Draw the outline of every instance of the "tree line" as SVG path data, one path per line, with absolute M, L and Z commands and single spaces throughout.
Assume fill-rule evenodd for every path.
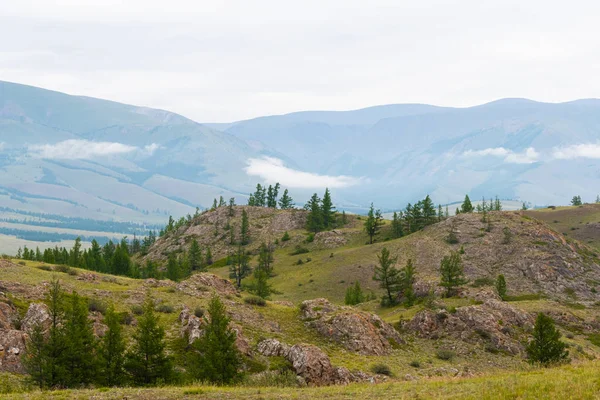
M 217 295 L 213 295 L 207 311 L 210 318 L 203 317 L 206 325 L 203 336 L 189 345 L 189 337 L 167 340 L 164 328 L 155 310 L 155 302 L 147 296 L 130 341 L 125 337 L 122 318 L 110 304 L 105 311 L 103 321 L 107 328 L 105 335 L 98 339 L 94 334 L 93 322 L 89 317 L 88 300 L 76 292 L 66 293 L 57 280 L 52 280 L 46 299 L 51 322 L 47 330 L 40 324 L 34 326 L 27 340 L 23 363 L 32 380 L 42 389 L 86 387 L 90 385 L 111 386 L 133 385 L 144 386 L 168 383 L 180 383 L 201 380 L 220 384 L 229 383 L 239 378 L 242 359 L 235 345 L 236 333 L 229 326 L 229 319 L 224 306 Z

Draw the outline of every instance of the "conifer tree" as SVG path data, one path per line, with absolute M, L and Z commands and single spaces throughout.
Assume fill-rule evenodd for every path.
M 472 213 L 474 208 L 470 200 L 468 195 L 466 195 L 464 201 L 461 206 L 460 212 L 463 213 Z
M 524 211 L 528 209 L 528 208 L 525 202 L 522 203 L 522 208 L 520 208 Z
M 199 245 L 197 240 L 193 239 L 188 252 L 188 259 L 189 265 L 192 271 L 199 271 L 204 270 L 202 260 L 202 253 Z
M 219 384 L 226 384 L 230 383 L 238 378 L 239 374 L 238 370 L 241 365 L 241 361 L 239 353 L 235 345 L 236 339 L 236 332 L 232 330 L 229 326 L 230 319 L 227 315 L 225 308 L 216 293 L 212 298 L 209 304 L 208 311 L 210 317 L 204 330 L 204 334 L 198 340 L 194 342 L 194 346 L 200 357 L 195 357 L 196 365 L 193 369 L 195 377 L 201 380 L 205 380 Z
M 394 238 L 398 238 L 402 236 L 403 235 L 402 224 L 397 212 L 394 212 L 392 221 L 391 226 L 392 230 L 392 234 Z
M 347 222 L 347 217 L 344 209 L 342 212 L 342 216 L 341 221 L 342 225 L 346 225 L 348 221 Z
M 506 281 L 504 275 L 500 274 L 498 276 L 495 284 L 497 292 L 500 298 L 503 300 L 506 298 L 507 290 Z
M 227 205 L 224 198 L 222 197 L 224 196 L 220 196 L 219 200 L 218 207 L 225 207 Z
M 179 281 L 180 277 L 179 264 L 174 253 L 170 253 L 168 257 L 168 259 L 166 271 L 166 277 L 172 281 L 176 282 Z
M 133 342 L 131 349 L 127 353 L 125 366 L 133 382 L 138 385 L 154 385 L 159 381 L 168 382 L 172 375 L 172 366 L 170 358 L 166 355 L 166 345 L 164 328 L 159 324 L 159 319 L 154 310 L 154 304 L 151 298 L 147 297 L 143 306 L 143 312 L 142 316 L 138 318 L 138 323 L 135 331 L 132 336 Z
M 249 231 L 249 222 L 248 215 L 245 209 L 243 210 L 242 211 L 242 219 L 240 233 L 240 241 L 242 245 L 244 245 L 248 244 L 250 240 Z
M 460 253 L 452 251 L 450 255 L 443 258 L 440 265 L 441 279 L 440 287 L 441 286 L 446 288 L 446 296 L 449 297 L 455 294 L 456 288 L 467 283 L 467 281 L 464 276 L 462 260 L 461 261 Z
M 268 282 L 269 276 L 265 270 L 261 269 L 256 269 L 254 272 L 254 276 L 255 280 L 254 284 L 250 291 L 260 297 L 264 299 L 268 299 L 272 292 L 271 286 Z
M 405 303 L 408 308 L 415 304 L 416 296 L 414 292 L 415 274 L 415 270 L 411 259 L 408 259 L 406 266 L 402 269 L 402 293 L 405 299 Z
M 437 214 L 438 222 L 441 222 L 444 218 L 444 216 L 442 206 L 441 204 L 438 204 L 438 212 Z
M 64 356 L 67 345 L 67 340 L 63 323 L 65 311 L 64 297 L 64 293 L 58 280 L 52 279 L 49 290 L 46 296 L 46 301 L 50 317 L 50 324 L 45 352 L 45 362 L 47 374 L 46 377 L 47 387 L 51 388 L 64 385 L 66 381 L 66 373 L 64 360 Z
M 26 343 L 26 353 L 22 360 L 24 366 L 31 379 L 40 389 L 45 389 L 47 386 L 48 372 L 48 358 L 46 340 L 44 336 L 43 328 L 38 321 L 33 327 Z
M 102 383 L 109 387 L 123 385 L 125 376 L 124 364 L 125 366 L 125 352 L 126 348 L 119 316 L 115 311 L 112 303 L 107 309 L 103 322 L 107 326 L 107 330 L 100 343 L 100 370 L 102 379 Z
M 229 201 L 228 208 L 228 216 L 230 217 L 234 217 L 235 215 L 235 198 L 233 197 L 231 197 Z
M 234 257 L 234 261 L 230 267 L 230 278 L 235 280 L 236 286 L 241 289 L 241 283 L 243 279 L 249 275 L 253 271 L 249 265 L 249 258 L 242 246 L 239 246 L 237 251 Z
M 76 237 L 74 245 L 71 251 L 69 265 L 73 267 L 77 267 L 80 265 L 81 253 L 81 237 Z
M 213 211 L 215 211 L 217 209 L 218 205 L 217 199 L 215 198 L 214 198 L 212 206 L 210 210 Z
M 582 201 L 580 196 L 577 195 L 572 198 L 571 203 L 574 206 L 580 206 L 582 205 Z
M 332 227 L 335 221 L 334 217 L 335 209 L 334 209 L 330 193 L 327 187 L 321 203 L 321 211 L 323 227 L 324 229 L 328 229 Z
M 260 247 L 259 251 L 258 260 L 258 265 L 257 270 L 261 270 L 265 272 L 268 278 L 273 274 L 273 250 L 271 246 L 266 244 L 263 242 Z
M 292 209 L 294 205 L 293 203 L 293 199 L 289 196 L 288 189 L 285 189 L 282 196 L 279 200 L 279 207 L 284 210 L 288 209 Z
M 531 363 L 538 363 L 544 366 L 555 364 L 568 360 L 568 352 L 566 349 L 566 344 L 560 340 L 561 334 L 555 327 L 554 322 L 551 317 L 547 316 L 543 313 L 539 313 L 534 326 L 533 339 L 528 345 L 526 349 L 529 359 Z
M 378 233 L 380 229 L 383 224 L 383 219 L 380 210 L 375 210 L 372 202 L 364 225 L 365 232 L 369 235 L 370 243 L 372 245 L 374 236 Z
M 427 226 L 436 222 L 436 210 L 434 204 L 429 195 L 428 194 L 422 202 L 422 204 L 421 211 L 422 209 L 423 226 Z
M 358 280 L 356 280 L 354 285 L 347 288 L 345 296 L 345 305 L 356 305 L 361 303 L 365 301 L 365 297 L 363 293 L 362 289 Z
M 308 202 L 305 207 L 309 212 L 307 218 L 307 230 L 311 232 L 317 233 L 323 229 L 323 217 L 320 199 L 316 193 L 314 193 Z
M 113 274 L 125 276 L 129 275 L 130 270 L 131 266 L 131 261 L 128 253 L 126 240 L 124 239 L 117 245 L 114 251 L 111 262 L 111 271 Z
M 254 196 L 254 194 L 250 194 L 249 196 L 247 205 L 250 206 L 256 206 L 256 200 Z
M 63 354 L 66 376 L 65 386 L 72 387 L 90 384 L 96 377 L 97 370 L 96 345 L 96 341 L 93 332 L 92 322 L 88 316 L 88 307 L 87 300 L 81 297 L 74 291 L 70 297 L 69 306 L 66 308 L 64 329 L 67 340 L 67 345 Z
M 379 282 L 381 288 L 385 290 L 387 297 L 383 297 L 382 304 L 389 305 L 394 305 L 396 302 L 395 295 L 401 290 L 402 278 L 400 271 L 395 268 L 394 265 L 397 261 L 397 257 L 392 257 L 388 249 L 384 247 L 379 255 L 377 255 L 379 266 L 376 266 L 373 278 L 374 280 Z
M 209 266 L 213 264 L 213 260 L 212 253 L 210 248 L 207 248 L 205 258 L 205 263 L 208 267 Z

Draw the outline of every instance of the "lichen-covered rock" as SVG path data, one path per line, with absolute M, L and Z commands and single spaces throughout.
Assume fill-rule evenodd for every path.
M 0 302 L 0 329 L 6 330 L 13 329 L 13 322 L 17 316 L 17 312 L 15 308 L 11 305 L 4 302 Z
M 45 332 L 49 328 L 51 323 L 51 319 L 48 308 L 45 304 L 41 303 L 31 303 L 25 316 L 22 321 L 21 329 L 27 333 L 30 334 L 33 329 L 36 325 L 40 325 Z
M 0 371 L 4 372 L 21 373 L 25 373 L 24 367 L 21 361 L 21 355 L 25 352 L 27 335 L 25 332 L 17 330 L 10 330 L 0 329 Z
M 314 345 L 306 344 L 298 344 L 290 346 L 275 339 L 267 339 L 260 342 L 257 347 L 258 352 L 266 356 L 278 356 L 283 357 L 291 363 L 295 373 L 301 377 L 309 386 L 321 386 L 335 384 L 347 384 L 353 382 L 373 381 L 373 377 L 362 372 L 351 372 L 346 368 L 332 366 L 329 357 L 320 349 Z
M 221 295 L 233 295 L 237 294 L 237 290 L 233 284 L 228 280 L 222 278 L 210 273 L 197 273 L 192 275 L 187 279 L 181 282 L 176 285 L 176 289 L 191 296 L 202 297 L 209 297 L 214 291 Z
M 384 355 L 389 353 L 394 346 L 403 342 L 397 331 L 390 325 L 376 315 L 358 311 L 350 307 L 337 307 L 325 299 L 316 299 L 303 302 L 301 306 L 302 316 L 309 326 L 317 330 L 320 334 L 341 344 L 349 350 L 368 355 Z
M 448 335 L 467 342 L 488 342 L 493 348 L 517 355 L 523 351 L 523 347 L 519 339 L 519 331 L 530 331 L 533 326 L 533 321 L 530 315 L 506 303 L 495 300 L 487 300 L 484 304 L 458 308 L 456 313 L 449 313 L 445 310 L 437 311 L 425 310 L 418 313 L 405 327 L 414 332 L 419 336 L 433 339 Z

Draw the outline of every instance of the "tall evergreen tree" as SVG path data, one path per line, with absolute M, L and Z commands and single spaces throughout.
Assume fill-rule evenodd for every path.
M 58 280 L 52 279 L 49 290 L 46 296 L 46 302 L 50 317 L 50 323 L 45 354 L 47 371 L 46 379 L 47 387 L 53 388 L 59 386 L 64 386 L 66 379 L 66 372 L 64 360 L 64 355 L 67 348 L 67 338 L 65 334 L 64 321 L 65 310 L 64 297 L 64 293 Z
M 188 252 L 188 260 L 190 268 L 194 271 L 198 270 L 199 271 L 203 270 L 202 253 L 199 245 L 197 240 L 193 239 Z
M 468 195 L 466 195 L 464 201 L 461 206 L 460 212 L 463 213 L 472 213 L 474 209 L 472 204 Z
M 268 299 L 272 292 L 271 286 L 268 282 L 269 276 L 265 270 L 261 269 L 256 269 L 254 272 L 254 278 L 255 280 L 253 286 L 250 290 L 251 292 L 264 299 Z
M 172 375 L 172 365 L 171 360 L 166 353 L 165 329 L 159 324 L 159 319 L 154 310 L 154 302 L 149 296 L 144 303 L 142 316 L 138 318 L 138 323 L 135 331 L 132 336 L 133 340 L 133 344 L 126 356 L 126 362 L 125 366 L 134 383 L 138 385 L 154 385 L 159 381 L 168 382 Z
M 282 196 L 279 200 L 279 207 L 284 210 L 288 209 L 292 209 L 294 205 L 293 203 L 293 199 L 289 196 L 288 191 L 288 189 L 285 189 Z
M 230 267 L 230 278 L 235 280 L 236 286 L 241 289 L 241 284 L 242 280 L 250 274 L 252 270 L 249 264 L 249 258 L 242 246 L 239 246 L 237 251 L 234 257 L 234 261 Z
M 180 280 L 180 275 L 179 264 L 176 257 L 174 253 L 170 253 L 168 257 L 166 272 L 166 277 L 172 281 L 176 282 Z
M 424 221 L 424 226 L 432 224 L 436 222 L 436 209 L 434 204 L 429 195 L 422 201 L 422 217 Z
M 257 270 L 261 270 L 265 272 L 268 278 L 273 274 L 273 259 L 274 261 L 273 252 L 273 248 L 269 245 L 268 245 L 263 242 L 260 247 L 259 251 L 258 260 L 258 265 Z
M 77 267 L 80 265 L 81 255 L 81 237 L 76 237 L 74 245 L 71 251 L 69 265 L 73 267 Z
M 217 295 L 214 295 L 209 304 L 208 311 L 210 318 L 200 339 L 194 342 L 194 346 L 200 357 L 195 357 L 196 363 L 196 368 L 192 368 L 195 372 L 196 378 L 209 381 L 213 383 L 222 384 L 230 383 L 238 378 L 239 374 L 238 370 L 241 365 L 241 359 L 238 351 L 235 345 L 236 339 L 236 332 L 232 330 L 229 326 L 230 321 L 223 304 Z
M 48 349 L 42 325 L 38 322 L 33 327 L 26 342 L 26 353 L 23 358 L 23 364 L 32 381 L 41 389 L 45 389 L 48 384 Z
M 392 222 L 391 221 L 392 234 L 394 238 L 398 238 L 402 236 L 403 234 L 402 223 L 400 217 L 399 217 L 397 212 L 394 212 Z
M 366 219 L 364 225 L 365 232 L 369 235 L 370 243 L 372 245 L 374 236 L 378 233 L 380 229 L 383 224 L 383 218 L 381 214 L 380 210 L 375 210 L 372 202 Z
M 533 339 L 528 345 L 526 349 L 529 359 L 531 363 L 539 363 L 544 366 L 546 366 L 566 361 L 568 358 L 568 353 L 566 344 L 560 340 L 561 334 L 555 327 L 554 322 L 551 317 L 547 316 L 543 313 L 539 313 L 534 326 Z
M 330 193 L 327 187 L 322 200 L 321 209 L 322 221 L 324 229 L 328 229 L 332 227 L 335 221 L 335 209 L 334 209 Z
M 507 293 L 507 288 L 506 281 L 504 275 L 500 274 L 497 278 L 495 286 L 498 294 L 503 301 L 506 297 Z
M 116 246 L 112 259 L 111 264 L 111 271 L 113 274 L 126 276 L 129 275 L 131 267 L 131 261 L 127 249 L 127 243 L 123 240 L 120 244 Z
M 441 279 L 440 286 L 445 287 L 447 291 L 446 294 L 449 297 L 455 294 L 456 288 L 467 283 L 467 281 L 464 276 L 462 260 L 459 252 L 452 251 L 450 255 L 443 258 L 440 265 Z
M 229 217 L 233 217 L 235 214 L 235 198 L 233 197 L 231 197 L 229 201 L 228 208 L 228 215 Z
M 90 384 L 96 377 L 98 365 L 96 355 L 96 341 L 93 332 L 92 322 L 89 318 L 87 300 L 78 295 L 75 291 L 71 295 L 69 301 L 69 305 L 66 309 L 64 329 L 67 340 L 67 345 L 63 354 L 65 365 L 66 386 L 71 387 Z
M 316 193 L 314 193 L 308 202 L 305 207 L 309 212 L 307 216 L 307 230 L 315 233 L 320 231 L 324 228 L 323 221 L 323 217 L 320 199 Z
M 401 290 L 404 297 L 406 306 L 410 307 L 415 303 L 416 297 L 414 290 L 415 276 L 415 270 L 411 259 L 408 259 L 406 266 L 402 269 L 402 275 Z
M 498 196 L 495 197 L 494 206 L 494 211 L 502 211 L 502 204 Z
M 243 210 L 242 211 L 242 219 L 240 233 L 240 241 L 242 245 L 246 245 L 250 242 L 249 227 L 249 220 L 248 215 L 245 209 Z
M 220 196 L 219 201 L 218 207 L 225 207 L 227 205 L 224 198 L 222 197 L 224 196 Z
M 402 289 L 402 277 L 400 271 L 393 266 L 397 261 L 397 257 L 392 257 L 388 249 L 384 247 L 379 255 L 377 255 L 379 266 L 376 265 L 373 280 L 378 281 L 380 285 L 380 287 L 386 291 L 386 297 L 382 303 L 389 305 L 392 305 L 396 303 L 396 294 Z
M 102 379 L 102 383 L 109 387 L 123 385 L 125 378 L 125 372 L 124 368 L 125 362 L 125 353 L 126 347 L 119 316 L 115 311 L 112 303 L 107 309 L 103 322 L 108 328 L 105 334 L 102 338 L 100 346 L 100 370 Z

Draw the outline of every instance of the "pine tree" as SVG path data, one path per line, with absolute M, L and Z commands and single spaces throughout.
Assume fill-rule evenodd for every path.
M 582 205 L 582 201 L 580 196 L 574 196 L 571 201 L 571 204 L 574 206 L 580 206 Z
M 239 374 L 238 370 L 241 365 L 241 361 L 240 356 L 235 344 L 236 340 L 236 332 L 229 327 L 230 320 L 227 314 L 224 306 L 217 295 L 214 295 L 210 301 L 208 311 L 210 318 L 200 339 L 194 342 L 194 346 L 200 356 L 194 358 L 196 365 L 194 369 L 196 379 L 205 380 L 219 384 L 226 384 L 230 383 L 238 378 Z
M 406 266 L 402 269 L 402 287 L 401 291 L 405 299 L 405 303 L 408 308 L 415 304 L 416 296 L 414 292 L 415 274 L 415 270 L 411 259 L 408 259 Z
M 328 229 L 332 227 L 335 221 L 334 217 L 334 213 L 335 213 L 330 193 L 327 187 L 321 203 L 321 209 L 322 221 L 324 229 Z
M 166 271 L 166 277 L 172 281 L 176 282 L 179 281 L 180 277 L 179 264 L 174 253 L 170 253 L 168 257 L 168 259 Z
M 271 286 L 268 282 L 269 276 L 265 270 L 259 269 L 254 270 L 254 276 L 255 280 L 254 284 L 250 291 L 260 297 L 264 299 L 268 299 L 272 292 Z
M 80 265 L 81 253 L 81 238 L 77 237 L 74 244 L 73 248 L 71 251 L 69 265 L 73 267 L 77 267 Z
M 263 242 L 260 247 L 259 251 L 258 260 L 258 265 L 257 270 L 261 270 L 265 272 L 268 277 L 272 276 L 273 272 L 273 266 L 272 264 L 274 259 L 273 254 L 273 250 L 271 246 L 266 244 Z
M 243 210 L 242 211 L 242 218 L 240 234 L 240 241 L 242 245 L 244 245 L 248 244 L 250 240 L 249 231 L 249 222 L 248 215 L 245 209 Z
M 233 197 L 231 198 L 230 198 L 228 206 L 228 216 L 230 217 L 234 217 L 235 215 L 235 198 Z
M 213 211 L 215 211 L 217 209 L 218 205 L 217 199 L 215 198 L 214 198 L 212 206 L 210 210 Z
M 394 265 L 397 261 L 397 257 L 391 257 L 388 249 L 384 247 L 379 255 L 377 255 L 379 266 L 376 266 L 373 278 L 374 280 L 379 282 L 382 289 L 385 289 L 387 296 L 382 300 L 382 304 L 389 305 L 394 305 L 396 302 L 395 295 L 401 290 L 402 278 L 400 271 L 395 268 Z
M 87 315 L 89 314 L 87 300 L 81 297 L 74 291 L 70 297 L 69 305 L 65 314 L 65 334 L 67 338 L 67 345 L 62 356 L 65 364 L 66 379 L 65 386 L 72 387 L 90 384 L 96 377 L 97 369 L 96 346 L 96 342 L 93 331 L 92 322 Z
M 464 201 L 461 206 L 460 212 L 463 213 L 472 213 L 474 209 L 472 204 L 470 200 L 468 195 L 466 195 Z
M 442 206 L 441 204 L 438 204 L 438 212 L 437 214 L 438 222 L 441 222 L 444 218 L 444 216 Z
M 133 344 L 126 356 L 126 361 L 125 366 L 134 383 L 138 385 L 154 385 L 159 381 L 168 382 L 172 375 L 172 366 L 170 358 L 166 355 L 166 345 L 164 328 L 160 325 L 158 317 L 155 313 L 153 301 L 149 296 L 143 306 L 143 312 L 142 316 L 138 318 L 138 323 L 135 331 L 133 334 Z
M 209 266 L 213 264 L 213 260 L 212 253 L 210 248 L 207 248 L 205 258 L 205 263 L 208 267 Z
M 522 208 L 520 208 L 524 211 L 528 209 L 528 208 L 525 202 L 522 203 Z
M 40 323 L 36 323 L 33 327 L 26 342 L 26 352 L 22 360 L 24 366 L 32 381 L 41 389 L 45 389 L 48 384 L 48 350 L 44 333 L 43 328 Z
M 256 200 L 254 196 L 254 194 L 250 194 L 249 196 L 247 205 L 250 206 L 256 206 Z
M 600 195 L 597 195 L 595 203 L 600 203 Z
M 494 211 L 502 211 L 502 204 L 498 196 L 495 197 L 494 206 Z
M 116 246 L 112 259 L 110 263 L 111 267 L 111 273 L 125 276 L 129 275 L 131 266 L 131 261 L 127 249 L 127 244 L 124 238 L 121 243 Z
M 323 229 L 323 218 L 321 204 L 320 200 L 317 194 L 315 192 L 305 206 L 305 207 L 309 212 L 307 216 L 307 230 L 311 232 L 317 233 Z
M 279 201 L 279 205 L 281 209 L 285 210 L 288 209 L 292 209 L 294 205 L 293 203 L 293 199 L 289 196 L 288 191 L 288 189 L 285 189 L 283 195 Z
M 555 327 L 554 322 L 551 317 L 547 316 L 543 313 L 539 313 L 536 320 L 533 333 L 533 339 L 528 345 L 526 349 L 529 359 L 531 363 L 538 363 L 544 366 L 565 362 L 568 358 L 568 352 L 566 349 L 566 344 L 560 340 L 561 334 Z
M 193 239 L 188 252 L 188 259 L 189 265 L 192 271 L 199 271 L 204 270 L 202 260 L 202 253 L 199 245 L 197 240 Z
M 507 290 L 506 281 L 504 275 L 500 274 L 498 276 L 495 284 L 497 292 L 500 298 L 503 300 L 506 298 Z
M 456 288 L 469 282 L 464 277 L 463 266 L 461 258 L 459 253 L 452 251 L 450 255 L 443 258 L 440 265 L 441 279 L 440 286 L 445 287 L 447 291 L 445 296 L 449 297 L 455 294 Z
M 436 210 L 434 204 L 429 195 L 422 201 L 422 208 L 421 206 L 422 211 L 423 225 L 424 226 L 430 225 L 436 222 Z
M 230 278 L 235 280 L 236 286 L 241 289 L 241 283 L 243 279 L 249 275 L 253 271 L 249 265 L 249 258 L 242 246 L 239 246 L 237 251 L 234 257 L 234 261 L 230 267 Z
M 397 212 L 394 212 L 392 221 L 391 226 L 392 230 L 392 234 L 394 238 L 398 238 L 402 236 L 403 235 L 402 224 Z
M 378 233 L 380 229 L 383 224 L 383 219 L 380 210 L 375 210 L 372 202 L 368 213 L 367 218 L 364 224 L 364 228 L 370 239 L 370 244 L 372 244 L 374 236 Z
M 344 209 L 342 212 L 342 217 L 341 219 L 342 225 L 346 225 L 348 221 L 347 222 L 347 217 Z
M 47 387 L 53 388 L 59 386 L 64 386 L 66 381 L 66 372 L 64 360 L 64 356 L 67 346 L 67 338 L 65 334 L 64 323 L 65 308 L 64 299 L 64 293 L 58 280 L 52 279 L 49 290 L 46 296 L 46 301 L 50 317 L 50 326 L 48 332 L 48 337 L 45 351 L 46 367 L 47 374 L 46 377 Z
M 222 197 L 224 196 L 220 196 L 219 199 L 218 207 L 225 207 L 227 205 L 224 198 Z
M 345 305 L 356 305 L 361 303 L 365 301 L 365 297 L 361 287 L 359 281 L 356 281 L 354 285 L 348 288 L 347 288 L 345 296 Z
M 124 384 L 125 374 L 124 366 L 125 364 L 125 353 L 126 347 L 119 316 L 115 311 L 112 303 L 107 309 L 104 318 L 104 323 L 108 328 L 101 340 L 99 351 L 101 362 L 100 370 L 103 384 L 110 387 Z

